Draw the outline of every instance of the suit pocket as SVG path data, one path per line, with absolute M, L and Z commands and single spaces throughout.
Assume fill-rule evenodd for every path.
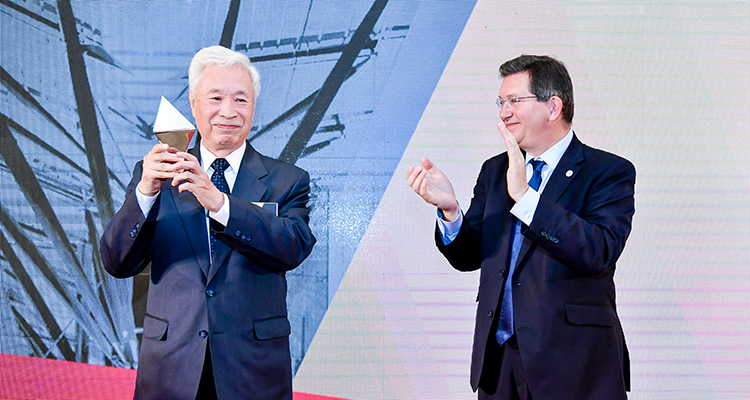
M 290 335 L 291 329 L 290 324 L 286 316 L 281 317 L 275 317 L 267 319 L 255 321 L 253 323 L 254 330 L 256 339 L 261 340 L 267 340 L 285 337 Z
M 167 335 L 169 322 L 165 319 L 160 318 L 153 316 L 147 313 L 144 318 L 143 329 L 143 338 L 144 338 L 162 341 L 167 341 Z
M 603 326 L 611 327 L 615 325 L 616 316 L 613 310 L 607 306 L 576 304 L 565 304 L 566 316 L 568 322 L 574 325 Z

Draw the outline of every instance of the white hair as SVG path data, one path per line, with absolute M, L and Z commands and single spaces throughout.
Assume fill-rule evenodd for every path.
M 206 67 L 213 65 L 217 65 L 223 67 L 238 66 L 249 73 L 253 86 L 256 101 L 261 89 L 259 72 L 251 63 L 249 59 L 246 55 L 236 52 L 221 46 L 210 46 L 202 49 L 196 53 L 191 62 L 189 69 L 189 90 L 194 93 L 195 89 L 202 79 L 202 74 Z

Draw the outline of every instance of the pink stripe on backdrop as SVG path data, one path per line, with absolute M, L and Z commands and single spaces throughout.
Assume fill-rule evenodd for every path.
M 5 354 L 0 354 L 0 399 L 105 399 L 109 400 L 124 399 L 132 399 L 134 393 L 136 374 L 135 370 L 85 364 L 73 362 Z M 294 393 L 294 400 L 347 400 L 345 399 L 302 393 Z

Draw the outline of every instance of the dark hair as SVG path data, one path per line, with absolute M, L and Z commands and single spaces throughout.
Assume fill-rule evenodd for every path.
M 562 62 L 548 56 L 526 55 L 522 55 L 514 59 L 507 61 L 501 65 L 499 69 L 500 75 L 504 78 L 510 75 L 526 71 L 529 75 L 529 90 L 536 96 L 538 101 L 544 101 L 548 100 L 553 96 L 558 96 L 562 101 L 562 117 L 568 124 L 572 123 L 574 112 L 573 88 L 571 79 L 565 66 Z

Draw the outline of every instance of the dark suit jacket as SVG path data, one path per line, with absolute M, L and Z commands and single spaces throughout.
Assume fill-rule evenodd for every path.
M 211 263 L 207 234 L 205 210 L 190 192 L 181 193 L 167 180 L 147 218 L 143 217 L 134 194 L 141 177 L 142 161 L 137 164 L 122 207 L 110 222 L 101 240 L 101 252 L 106 269 L 112 276 L 123 278 L 137 275 L 151 262 L 151 276 L 136 385 L 136 399 L 195 399 L 208 343 L 213 364 L 216 389 L 220 399 L 292 399 L 289 343 L 290 325 L 287 318 L 285 272 L 298 266 L 311 252 L 315 239 L 308 226 L 309 174 L 299 168 L 261 155 L 248 144 L 230 198 L 230 217 L 225 230 L 217 234 L 216 250 Z M 252 205 L 253 201 L 278 202 L 278 217 L 271 211 Z M 200 158 L 197 145 L 190 152 Z
M 515 329 L 529 388 L 535 400 L 624 399 L 629 385 L 629 358 L 620 322 L 616 312 L 614 280 L 615 265 L 629 235 L 634 208 L 635 169 L 631 163 L 620 157 L 583 145 L 575 136 L 546 185 L 530 226 L 523 226 L 524 241 L 512 280 Z M 507 191 L 507 155 L 503 153 L 485 162 L 474 189 L 474 196 L 457 237 L 445 247 L 436 229 L 437 246 L 455 268 L 462 271 L 481 270 L 471 372 L 471 386 L 477 391 L 488 341 L 495 340 L 493 322 L 498 310 L 509 261 L 513 227 L 516 219 L 509 211 L 514 204 Z

